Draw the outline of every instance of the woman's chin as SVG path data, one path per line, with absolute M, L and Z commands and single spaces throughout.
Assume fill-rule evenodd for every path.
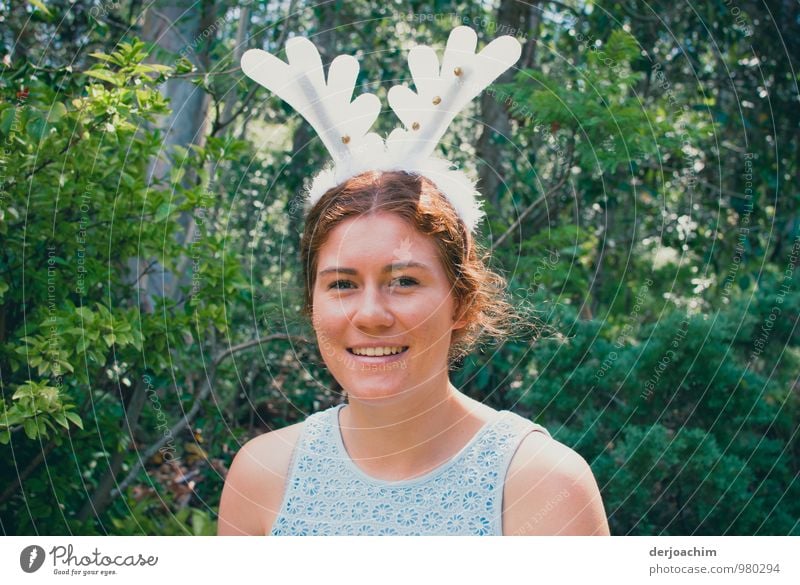
M 363 382 L 350 385 L 346 390 L 348 400 L 356 400 L 365 404 L 373 405 L 381 403 L 389 403 L 403 397 L 406 393 L 403 389 L 393 390 L 386 384 L 380 385 L 375 385 Z

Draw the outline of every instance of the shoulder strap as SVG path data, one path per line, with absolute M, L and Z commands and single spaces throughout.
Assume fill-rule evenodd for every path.
M 512 431 L 516 433 L 525 433 L 518 438 L 522 439 L 530 432 L 537 431 L 541 432 L 550 438 L 553 438 L 545 427 L 511 411 L 503 411 L 503 415 L 498 422 L 498 428 L 507 432 Z
M 501 456 L 497 469 L 499 479 L 498 498 L 495 505 L 493 524 L 494 534 L 503 535 L 502 511 L 503 503 L 503 492 L 507 474 L 514 456 L 525 438 L 532 432 L 540 432 L 553 439 L 546 428 L 510 411 L 504 411 L 502 417 L 497 425 L 497 443 L 502 446 Z
M 300 471 L 298 468 L 300 460 L 305 457 L 324 451 L 328 432 L 328 426 L 337 412 L 337 406 L 313 413 L 305 419 L 302 430 L 294 446 L 287 473 L 285 494 L 289 493 L 294 479 Z

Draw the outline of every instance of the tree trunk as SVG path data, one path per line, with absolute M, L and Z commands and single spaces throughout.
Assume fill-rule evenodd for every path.
M 484 126 L 476 148 L 477 160 L 483 161 L 479 170 L 481 192 L 495 207 L 499 203 L 508 170 L 502 162 L 514 159 L 512 150 L 508 144 L 512 130 L 508 110 L 512 102 L 499 92 L 484 92 L 481 98 L 481 110 Z M 499 31 L 517 32 L 517 36 L 523 35 L 527 36 L 527 41 L 523 47 L 522 57 L 515 67 L 502 74 L 495 83 L 511 83 L 518 69 L 528 68 L 533 64 L 541 17 L 541 11 L 537 1 L 526 3 L 515 0 L 501 0 L 496 19 Z
M 194 63 L 200 72 L 208 71 L 210 42 L 216 33 L 214 3 L 210 0 L 204 1 L 200 11 L 192 0 L 156 0 L 147 8 L 142 29 L 142 38 L 177 56 L 182 55 Z M 148 173 L 148 182 L 167 177 L 172 169 L 171 146 L 176 145 L 187 147 L 192 144 L 205 145 L 206 121 L 211 97 L 187 79 L 169 79 L 162 88 L 162 94 L 169 100 L 171 112 L 159 125 L 162 131 L 164 156 L 153 160 Z M 183 283 L 190 281 L 192 274 L 173 275 L 156 261 L 153 272 L 144 276 L 136 286 L 143 301 L 142 311 L 153 312 L 155 297 L 167 297 L 177 299 L 179 292 L 179 278 L 183 278 Z M 192 240 L 196 228 L 193 213 L 183 212 L 178 219 L 183 231 L 179 238 L 181 244 L 186 244 Z M 196 172 L 188 167 L 182 182 L 188 188 L 196 182 Z M 131 278 L 137 278 L 136 267 L 139 258 L 132 258 L 127 261 Z M 157 61 L 159 57 L 150 57 L 151 62 Z
M 244 52 L 247 48 L 246 41 L 248 34 L 250 22 L 250 13 L 249 6 L 245 5 L 241 5 L 236 37 L 233 53 L 233 62 L 234 66 L 238 67 Z M 223 98 L 225 102 L 221 118 L 223 122 L 228 122 L 231 118 L 234 107 L 237 101 L 235 86 L 232 86 L 228 93 Z M 227 124 L 224 133 L 229 136 L 233 136 L 233 124 Z
M 156 45 L 174 56 L 184 55 L 202 72 L 208 71 L 209 63 L 208 47 L 218 25 L 214 25 L 215 14 L 213 0 L 204 0 L 201 10 L 195 10 L 195 3 L 189 0 L 155 0 L 148 7 L 142 28 L 142 39 Z M 151 184 L 169 175 L 172 167 L 170 146 L 178 145 L 185 148 L 192 144 L 203 146 L 205 142 L 207 112 L 209 107 L 209 95 L 186 79 L 169 79 L 160 90 L 169 103 L 172 112 L 159 123 L 163 138 L 163 154 L 151 162 L 146 176 Z M 142 264 L 140 258 L 134 257 L 125 260 L 129 272 L 128 276 L 133 286 L 138 289 L 142 312 L 153 313 L 156 297 L 176 298 L 179 293 L 179 278 L 190 281 L 192 275 L 180 270 L 174 276 L 154 258 L 146 259 Z M 92 515 L 99 516 L 112 501 L 112 490 L 117 484 L 117 477 L 125 457 L 125 451 L 115 451 L 110 458 L 108 469 L 98 485 L 90 500 L 85 503 L 78 515 L 78 520 L 85 521 Z M 122 432 L 134 437 L 146 395 L 143 383 L 140 379 L 127 405 Z M 195 221 L 192 212 L 183 212 L 178 219 L 183 231 L 178 234 L 179 242 L 186 249 L 186 244 L 192 241 L 195 230 Z M 189 167 L 183 179 L 184 186 L 189 187 L 196 183 L 197 173 Z M 143 268 L 153 263 L 153 269 L 136 281 Z M 160 62 L 163 55 L 151 55 L 147 62 Z M 185 251 L 178 263 L 185 262 Z
M 92 496 L 84 505 L 77 516 L 78 521 L 85 522 L 93 512 L 95 517 L 101 515 L 112 501 L 111 492 L 117 482 L 116 477 L 120 470 L 125 456 L 125 450 L 118 450 L 116 445 L 111 445 L 114 450 L 109 463 L 109 467 Z M 125 415 L 122 422 L 121 436 L 128 435 L 133 443 L 135 431 L 146 397 L 146 385 L 139 377 L 134 390 L 125 408 Z

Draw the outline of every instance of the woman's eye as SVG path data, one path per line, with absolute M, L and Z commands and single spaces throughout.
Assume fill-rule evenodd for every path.
M 404 288 L 411 286 L 417 285 L 418 283 L 415 279 L 408 277 L 399 277 L 393 280 L 394 283 L 406 283 L 400 285 Z M 328 288 L 331 289 L 341 289 L 340 285 L 352 285 L 351 281 L 343 280 L 338 280 L 331 283 Z M 395 286 L 394 284 L 391 286 Z
M 350 284 L 350 282 L 345 280 L 338 280 L 330 284 L 329 289 L 340 288 L 337 286 L 341 283 L 348 284 Z
M 416 280 L 412 278 L 406 277 L 400 277 L 394 280 L 399 281 L 404 281 L 410 283 L 409 287 L 418 284 Z

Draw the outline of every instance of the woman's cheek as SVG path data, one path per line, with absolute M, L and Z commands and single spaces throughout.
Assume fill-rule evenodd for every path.
M 322 355 L 329 356 L 335 352 L 335 347 L 332 338 L 326 329 L 317 327 L 316 330 L 317 344 Z
M 357 370 L 358 364 L 356 360 L 346 349 L 335 342 L 331 335 L 327 333 L 325 329 L 317 329 L 317 341 L 320 353 L 329 369 L 333 371 L 341 371 L 345 370 L 352 371 Z

